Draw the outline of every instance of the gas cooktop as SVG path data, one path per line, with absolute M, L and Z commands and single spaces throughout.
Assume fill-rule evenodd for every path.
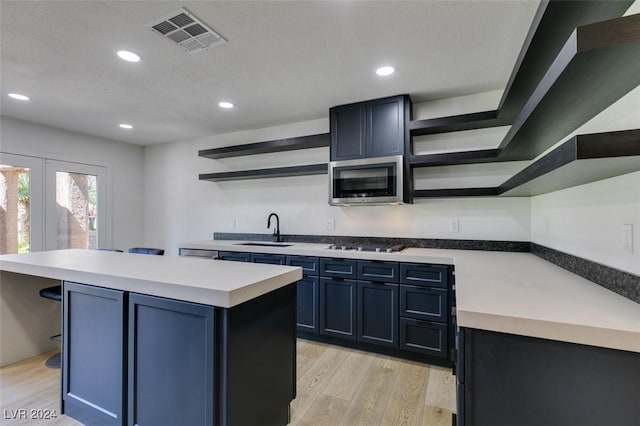
M 406 248 L 404 245 L 382 246 L 356 246 L 330 244 L 327 249 L 329 250 L 346 251 L 357 251 L 374 252 L 393 253 L 400 252 Z

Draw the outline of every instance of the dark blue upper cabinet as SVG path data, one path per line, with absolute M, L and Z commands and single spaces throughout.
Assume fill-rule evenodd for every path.
M 379 157 L 405 154 L 408 139 L 407 124 L 411 118 L 411 102 L 408 95 L 402 95 L 335 107 L 330 109 L 331 145 L 331 161 Z
M 343 160 L 365 158 L 366 154 L 365 133 L 366 122 L 365 121 L 365 103 L 357 103 L 334 108 L 330 109 L 331 145 L 331 160 Z

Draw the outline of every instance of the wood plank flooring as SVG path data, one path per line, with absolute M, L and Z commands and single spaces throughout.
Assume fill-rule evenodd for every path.
M 455 379 L 451 370 L 396 358 L 299 339 L 297 363 L 297 397 L 292 403 L 292 425 L 334 426 L 379 425 L 389 426 L 406 425 L 450 426 L 455 408 Z M 0 369 L 0 425 L 77 426 L 82 424 L 59 413 L 60 370 L 47 369 L 43 364 L 50 354 L 44 354 Z M 53 419 L 13 419 L 16 409 L 25 409 L 28 418 L 31 409 L 56 410 L 58 417 Z

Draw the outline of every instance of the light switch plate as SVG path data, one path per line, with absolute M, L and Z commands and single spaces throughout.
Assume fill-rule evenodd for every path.
M 622 243 L 624 252 L 629 254 L 633 254 L 633 224 L 624 224 L 622 230 Z

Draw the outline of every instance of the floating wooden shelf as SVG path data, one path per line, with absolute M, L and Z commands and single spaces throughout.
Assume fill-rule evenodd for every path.
M 277 152 L 322 147 L 328 147 L 330 144 L 330 137 L 329 133 L 320 134 L 291 138 L 274 140 L 219 148 L 200 150 L 198 156 L 213 159 Z
M 497 110 L 489 111 L 437 118 L 411 121 L 408 126 L 412 136 L 417 136 L 442 133 L 467 130 L 501 126 L 511 124 L 503 119 L 499 119 Z
M 499 146 L 501 150 L 500 157 L 509 158 L 535 157 L 605 109 L 640 84 L 640 14 L 638 14 L 579 27 L 572 34 L 514 122 L 511 128 Z
M 480 188 L 462 188 L 440 189 L 434 189 L 412 190 L 412 198 L 436 198 L 459 197 L 495 196 L 498 195 L 498 188 L 492 187 L 482 187 Z
M 622 16 L 633 2 L 633 0 L 625 1 L 545 1 L 540 4 L 512 72 L 497 110 L 478 112 L 453 116 L 411 121 L 409 128 L 412 136 L 416 136 L 509 125 L 513 123 L 520 113 L 558 54 L 575 29 L 577 27 Z
M 499 150 L 495 149 L 486 149 L 484 150 L 465 151 L 431 154 L 413 155 L 410 159 L 410 164 L 413 168 L 435 166 L 447 165 L 470 164 L 488 162 L 499 162 L 498 156 Z
M 462 188 L 419 190 L 413 190 L 413 198 L 459 197 L 499 195 L 505 197 L 534 196 L 630 173 L 640 171 L 640 130 L 632 130 L 600 133 L 574 136 L 497 187 L 479 188 Z
M 498 107 L 498 116 L 511 124 L 521 111 L 563 47 L 568 39 L 577 27 L 621 17 L 635 0 L 617 1 L 552 1 L 541 2 L 516 62 Z
M 328 173 L 327 163 L 316 164 L 297 166 L 248 170 L 215 173 L 203 174 L 199 174 L 199 180 L 203 180 L 215 182 L 222 181 L 243 180 L 282 177 L 324 174 Z
M 498 187 L 498 193 L 503 196 L 530 196 L 551 192 L 633 172 L 640 171 L 640 130 L 631 130 L 596 134 L 580 135 L 573 137 L 543 157 L 528 166 Z

